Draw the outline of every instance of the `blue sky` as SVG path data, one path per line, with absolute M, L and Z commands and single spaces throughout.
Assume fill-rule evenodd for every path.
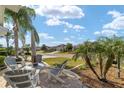
M 92 5 L 72 6 L 42 6 L 38 5 L 36 6 L 32 5 L 34 6 L 29 6 L 36 10 L 37 15 L 33 23 L 37 30 L 39 34 L 40 38 L 40 46 L 43 44 L 50 45 L 48 46 L 53 46 L 61 44 L 72 43 L 75 45 L 81 43 L 86 40 L 90 40 L 92 41 L 96 40 L 99 36 L 113 36 L 111 35 L 123 36 L 124 32 L 124 6 L 118 6 L 112 5 L 114 6 L 98 5 Z M 26 37 L 26 43 L 29 43 L 30 41 L 30 34 L 28 33 Z

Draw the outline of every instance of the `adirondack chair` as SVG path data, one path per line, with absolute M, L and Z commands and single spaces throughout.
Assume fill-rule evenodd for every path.
M 19 69 L 17 70 L 22 69 L 26 66 L 25 65 L 24 63 L 20 64 L 20 68 L 19 66 L 16 62 L 16 59 L 12 57 L 6 57 L 4 61 L 5 65 L 6 65 L 8 70 L 12 70 L 13 71 Z
M 12 71 L 6 71 L 3 76 L 4 76 L 5 80 L 7 81 L 10 86 L 11 84 L 11 87 L 16 88 L 33 88 L 38 87 L 38 82 L 39 78 L 38 80 L 39 76 L 38 74 L 32 74 L 32 71 L 30 70 L 14 70 L 14 72 Z
M 65 81 L 60 78 L 61 75 L 68 61 L 69 60 L 65 60 L 61 65 L 60 67 L 57 67 L 49 69 L 48 74 L 48 80 L 52 77 L 53 77 L 58 81 L 61 83 L 65 83 Z

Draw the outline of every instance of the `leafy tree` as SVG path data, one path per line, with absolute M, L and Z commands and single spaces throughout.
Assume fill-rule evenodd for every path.
M 66 48 L 66 50 L 69 51 L 67 52 L 72 51 L 73 45 L 71 43 L 67 43 Z
M 41 50 L 47 51 L 47 47 L 44 43 L 41 48 Z

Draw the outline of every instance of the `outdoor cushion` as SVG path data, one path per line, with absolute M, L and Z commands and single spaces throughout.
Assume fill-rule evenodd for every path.
M 58 68 L 53 68 L 55 69 L 51 69 L 50 72 L 55 75 L 58 75 L 60 71 L 60 68 L 56 69 Z

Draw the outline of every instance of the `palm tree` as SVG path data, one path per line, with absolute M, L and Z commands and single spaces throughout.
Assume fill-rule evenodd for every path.
M 105 48 L 103 47 L 105 47 L 103 42 L 102 42 L 98 40 L 99 41 L 95 41 L 92 46 L 93 46 L 94 50 L 93 53 L 94 51 L 94 55 L 96 55 L 96 60 L 98 57 L 98 61 L 100 69 L 100 74 L 101 78 L 105 78 L 103 76 L 103 61 L 105 60 L 103 60 Z
M 19 39 L 21 40 L 22 44 L 22 49 L 24 47 L 26 42 L 26 37 L 25 39 L 26 32 L 20 31 L 19 32 Z
M 73 59 L 75 59 L 75 60 L 80 57 L 82 57 L 82 59 L 84 58 L 87 64 L 90 68 L 91 70 L 96 76 L 99 80 L 105 82 L 107 81 L 106 77 L 107 73 L 112 65 L 114 58 L 115 60 L 114 48 L 113 39 L 109 38 L 104 37 L 106 38 L 101 38 L 99 39 L 95 42 L 84 42 L 84 44 L 79 47 L 76 51 L 75 56 L 74 54 Z M 100 69 L 100 74 L 99 76 L 98 72 L 96 72 L 91 63 L 91 61 L 96 57 L 93 57 L 93 59 L 89 57 L 92 55 L 97 55 L 99 65 Z
M 122 37 L 117 37 L 115 36 L 113 37 L 114 41 L 114 51 L 116 58 L 117 62 L 117 66 L 118 70 L 117 73 L 117 77 L 120 78 L 120 68 L 121 64 L 120 66 L 121 62 L 121 59 L 124 55 L 124 41 Z
M 39 38 L 37 32 L 32 23 L 32 18 L 34 18 L 36 16 L 35 13 L 34 9 L 32 9 L 28 7 L 24 7 L 22 8 L 17 12 L 19 13 L 16 13 L 10 10 L 6 9 L 5 13 L 7 16 L 12 18 L 13 20 L 14 29 L 13 27 L 14 35 L 15 39 L 14 37 L 15 44 L 16 56 L 18 59 L 18 36 L 19 38 L 18 33 L 20 31 L 25 31 L 23 32 L 29 31 L 34 34 L 35 39 L 32 40 L 35 41 L 38 43 L 39 43 Z M 34 51 L 35 50 L 32 50 L 32 55 Z
M 121 63 L 120 65 L 121 61 L 122 56 L 123 58 L 124 52 L 124 42 L 122 37 L 112 36 L 114 37 L 108 38 L 109 37 L 104 37 L 104 39 L 102 39 L 105 43 L 106 47 L 105 50 L 106 48 L 106 53 L 108 57 L 108 60 L 107 60 L 105 69 L 109 69 L 112 65 L 113 62 L 111 61 L 116 60 L 117 62 L 117 66 L 118 70 L 117 73 L 117 77 L 120 78 L 120 67 Z M 107 71 L 104 71 L 104 74 L 106 77 L 105 73 L 106 75 Z
M 106 76 L 109 70 L 112 65 L 115 58 L 113 47 L 114 47 L 113 43 L 113 39 L 107 37 L 103 37 L 99 40 L 104 43 L 104 50 L 105 48 L 104 52 L 107 60 L 106 61 L 104 68 L 104 73 L 103 71 L 104 78 L 106 81 Z
M 34 63 L 35 62 L 36 52 L 36 44 L 39 44 L 40 41 L 39 36 L 35 28 L 32 26 L 31 35 L 31 45 L 32 57 L 32 62 Z
M 76 51 L 76 52 L 74 56 L 73 55 L 73 59 L 76 61 L 79 57 L 81 57 L 83 61 L 84 58 L 87 65 L 88 65 L 91 70 L 96 76 L 100 81 L 100 77 L 99 76 L 93 67 L 91 63 L 90 52 L 91 54 L 92 49 L 92 45 L 89 41 L 85 41 L 87 42 L 84 42 L 84 44 L 79 46 L 78 50 L 77 48 Z

